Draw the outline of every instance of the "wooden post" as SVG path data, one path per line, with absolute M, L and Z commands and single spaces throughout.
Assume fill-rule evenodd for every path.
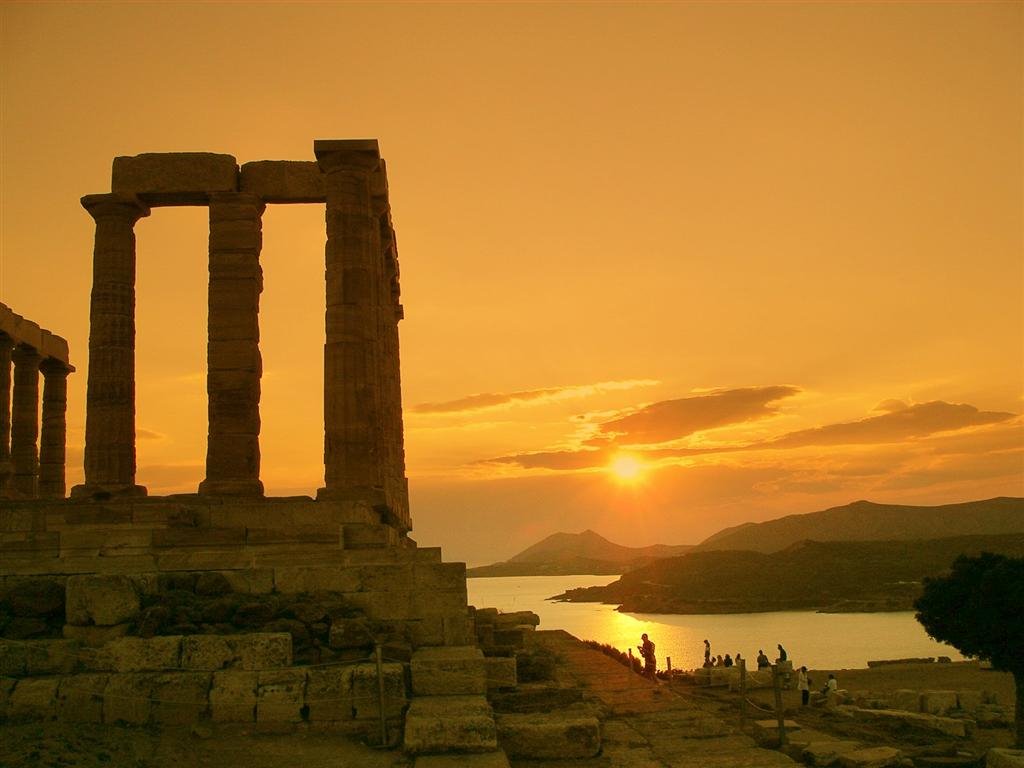
M 381 737 L 381 747 L 386 747 L 388 743 L 385 713 L 385 689 L 383 677 L 383 668 L 382 647 L 378 642 L 375 647 L 375 653 L 378 684 L 378 692 L 380 723 Z
M 787 742 L 782 701 L 782 696 L 779 678 L 779 673 L 778 664 L 772 665 L 772 681 L 775 707 L 778 726 L 778 730 L 780 746 L 784 746 Z
M 745 726 L 746 716 L 746 663 L 745 659 L 740 659 L 739 664 L 739 679 L 740 701 L 740 728 L 741 732 Z

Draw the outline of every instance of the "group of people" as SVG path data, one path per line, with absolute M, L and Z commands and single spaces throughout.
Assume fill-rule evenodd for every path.
M 735 665 L 739 665 L 743 659 L 740 653 L 737 653 L 734 660 L 728 653 L 723 657 L 722 655 L 712 656 L 710 641 L 706 639 L 704 641 L 704 667 L 731 667 Z M 758 670 L 767 668 L 771 666 L 771 662 L 762 649 L 759 649 L 756 661 Z M 782 645 L 777 644 L 779 655 L 776 662 L 785 662 L 788 658 L 788 653 Z

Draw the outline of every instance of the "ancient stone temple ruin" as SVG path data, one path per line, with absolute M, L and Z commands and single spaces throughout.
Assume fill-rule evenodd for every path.
M 187 724 L 199 721 L 306 726 L 377 733 L 380 740 L 402 738 L 409 753 L 496 750 L 497 729 L 486 691 L 515 685 L 515 662 L 507 654 L 486 659 L 476 644 L 478 629 L 467 605 L 465 564 L 442 562 L 439 548 L 419 548 L 413 540 L 405 475 L 398 353 L 399 269 L 385 167 L 375 140 L 314 141 L 315 161 L 261 161 L 238 164 L 233 156 L 201 153 L 148 154 L 114 158 L 111 191 L 81 199 L 95 223 L 83 483 L 63 499 L 64 381 L 70 367 L 66 342 L 29 324 L 0 313 L 0 390 L 7 393 L 7 354 L 14 358 L 13 428 L 8 455 L 7 412 L 0 408 L 0 473 L 4 497 L 0 501 L 0 717 L 63 717 L 105 723 Z M 208 438 L 205 477 L 195 493 L 152 498 L 137 481 L 135 448 L 135 223 L 161 206 L 200 205 L 209 208 Z M 314 497 L 266 498 L 260 478 L 260 376 L 259 324 L 261 216 L 267 204 L 325 204 L 326 214 L 324 393 L 324 483 Z M 39 470 L 35 458 L 37 371 L 45 376 Z M 536 623 L 525 616 L 499 620 L 507 637 L 519 638 Z

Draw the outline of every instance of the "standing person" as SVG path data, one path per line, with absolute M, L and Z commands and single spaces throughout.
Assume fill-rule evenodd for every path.
M 735 657 L 735 663 L 737 667 L 741 665 L 741 664 L 744 660 L 740 653 L 738 652 Z
M 801 694 L 802 707 L 809 704 L 810 683 L 807 674 L 807 670 L 806 666 L 802 666 L 798 673 L 798 683 L 797 687 Z
M 708 667 L 712 666 L 711 655 L 711 647 L 708 639 L 704 639 L 704 667 Z
M 764 652 L 763 649 L 759 649 L 757 660 L 757 664 L 758 670 L 761 670 L 770 667 L 771 665 L 770 661 Z
M 734 662 L 730 655 L 726 654 L 724 658 L 724 666 L 727 667 L 732 667 Z
M 716 658 L 715 662 L 715 666 L 720 667 L 724 666 L 724 661 L 722 655 L 719 654 Z
M 640 654 L 644 661 L 644 675 L 653 678 L 655 675 L 656 667 L 655 644 L 649 639 L 647 634 L 643 633 L 641 637 L 642 642 L 638 647 Z
M 788 658 L 788 654 L 782 645 L 778 643 L 777 647 L 779 652 L 779 656 L 777 660 L 779 662 L 786 662 Z

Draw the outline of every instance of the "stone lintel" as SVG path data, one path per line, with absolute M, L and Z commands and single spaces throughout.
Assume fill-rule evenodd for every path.
M 171 205 L 206 205 L 212 192 L 238 192 L 238 167 L 234 156 L 224 154 L 189 152 L 175 153 L 149 153 L 132 156 L 115 157 L 113 162 L 111 188 L 114 193 L 136 194 L 142 201 L 152 206 Z
M 326 191 L 323 176 L 316 161 L 254 161 L 243 164 L 240 169 L 239 187 L 241 192 L 256 195 L 265 203 L 280 204 L 311 203 L 326 203 Z
M 75 371 L 74 367 L 70 365 L 68 343 L 65 339 L 42 328 L 37 324 L 12 311 L 9 307 L 4 304 L 0 303 L 0 334 L 4 334 L 9 337 L 15 345 L 19 344 L 33 348 L 44 358 L 53 359 L 64 365 L 70 371 Z

